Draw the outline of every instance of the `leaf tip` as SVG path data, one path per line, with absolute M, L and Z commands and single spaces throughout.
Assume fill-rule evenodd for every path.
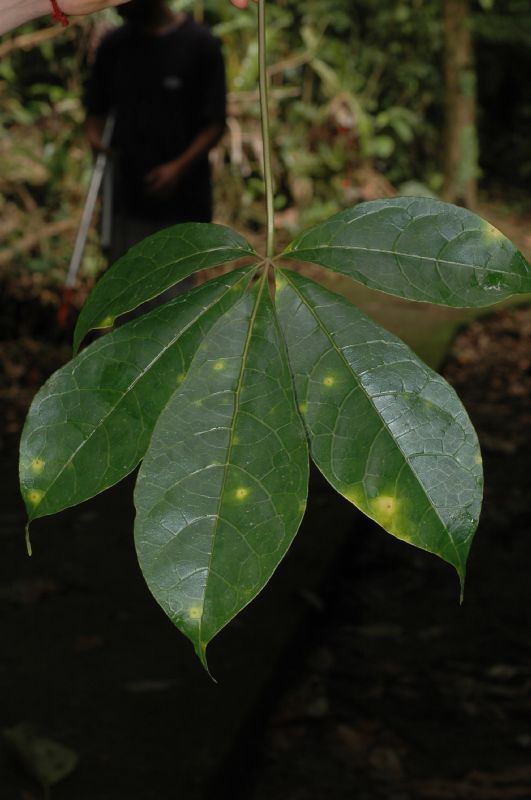
M 200 640 L 195 646 L 195 650 L 198 657 L 201 663 L 207 674 L 213 683 L 217 684 L 218 682 L 214 677 L 211 672 L 209 668 L 207 660 L 206 653 L 208 642 Z
M 459 579 L 460 588 L 459 603 L 461 607 L 464 601 L 465 579 L 465 570 L 461 568 L 457 570 Z

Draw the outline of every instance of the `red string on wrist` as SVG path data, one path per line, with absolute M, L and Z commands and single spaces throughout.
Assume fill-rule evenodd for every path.
M 52 10 L 52 19 L 56 22 L 60 23 L 64 27 L 69 26 L 69 21 L 66 15 L 58 5 L 58 0 L 51 0 Z

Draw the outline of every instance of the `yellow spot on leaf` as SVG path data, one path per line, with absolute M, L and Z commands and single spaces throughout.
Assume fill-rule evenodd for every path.
M 395 513 L 397 509 L 398 504 L 396 499 L 389 495 L 380 495 L 370 501 L 372 510 L 377 520 L 380 521 L 389 522 Z
M 240 438 L 238 435 L 234 435 L 232 438 L 232 444 L 235 445 L 239 445 L 240 443 Z
M 202 606 L 196 605 L 198 606 L 193 606 L 188 609 L 189 618 L 193 620 L 196 620 L 201 618 L 202 612 L 203 611 Z
M 36 458 L 31 461 L 31 469 L 34 474 L 40 475 L 43 471 L 45 464 L 44 459 Z
M 335 382 L 335 378 L 332 376 L 326 376 L 323 381 L 323 384 L 328 387 L 334 386 Z
M 212 368 L 216 371 L 221 371 L 225 368 L 225 364 L 226 365 L 224 360 L 220 360 L 216 362 L 215 362 Z
M 281 292 L 284 288 L 286 284 L 286 283 L 285 279 L 281 276 L 277 274 L 276 277 L 276 292 Z
M 300 413 L 304 415 L 307 412 L 308 408 L 308 404 L 305 402 L 303 402 L 298 405 Z
M 112 315 L 108 315 L 104 318 L 103 318 L 99 324 L 99 327 L 104 328 L 110 327 L 113 325 L 114 321 L 114 317 Z
M 185 373 L 181 373 L 177 375 L 176 380 L 176 384 L 179 385 L 183 382 L 186 376 L 185 377 Z
M 37 489 L 33 489 L 28 493 L 27 498 L 31 505 L 36 506 L 41 502 L 46 492 Z
M 480 465 L 483 463 L 481 454 L 477 454 L 474 459 L 476 464 L 479 465 Z
M 306 505 L 307 505 L 305 501 L 301 501 L 299 504 L 299 511 L 300 513 L 304 513 L 306 509 Z
M 236 499 L 241 500 L 245 499 L 248 495 L 250 490 L 244 487 L 239 487 L 235 492 Z
M 489 223 L 485 223 L 483 230 L 487 240 L 494 241 L 499 240 L 505 238 L 503 232 L 502 234 L 499 230 Z

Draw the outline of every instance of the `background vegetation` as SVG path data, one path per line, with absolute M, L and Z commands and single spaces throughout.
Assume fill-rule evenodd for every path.
M 440 0 L 384 0 L 376 5 L 368 0 L 310 0 L 303 4 L 290 0 L 279 0 L 270 5 L 270 42 L 278 222 L 288 235 L 354 202 L 398 193 L 440 194 L 445 186 L 444 123 L 447 95 L 444 78 L 444 5 Z M 104 30 L 114 23 L 112 12 L 74 25 L 65 31 L 44 21 L 20 30 L 0 42 L 0 272 L 14 274 L 42 288 L 63 277 L 92 164 L 83 134 L 82 87 L 91 56 Z M 531 10 L 527 0 L 492 0 L 470 5 L 461 0 L 473 32 L 478 104 L 477 122 L 481 197 L 495 198 L 520 210 L 529 202 L 524 193 L 531 174 L 528 132 L 531 119 L 531 86 L 526 77 L 531 69 Z M 211 25 L 224 42 L 230 92 L 228 131 L 214 155 L 217 191 L 217 219 L 244 229 L 260 229 L 263 222 L 254 12 L 238 13 L 221 0 L 205 0 L 204 4 L 177 3 Z M 84 262 L 85 274 L 95 274 L 104 264 L 94 235 Z

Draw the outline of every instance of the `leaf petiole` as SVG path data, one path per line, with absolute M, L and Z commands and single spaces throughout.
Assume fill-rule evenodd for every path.
M 271 140 L 269 122 L 268 91 L 267 60 L 265 0 L 258 0 L 258 41 L 259 63 L 259 87 L 263 154 L 264 175 L 266 198 L 266 227 L 267 231 L 266 248 L 266 259 L 272 259 L 274 252 L 274 215 L 273 192 L 273 182 L 271 160 Z

